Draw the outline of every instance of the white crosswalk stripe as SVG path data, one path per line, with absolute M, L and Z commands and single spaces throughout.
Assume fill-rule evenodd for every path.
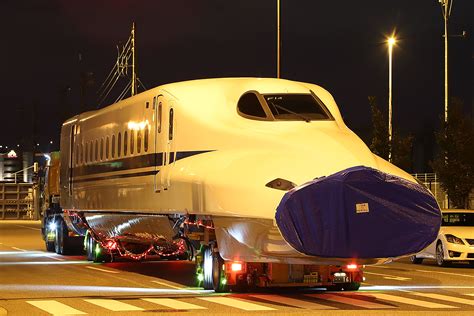
M 410 294 L 416 294 L 414 295 L 430 298 L 432 299 L 445 301 L 463 304 L 474 306 L 474 300 L 470 299 L 461 298 L 457 297 L 444 295 L 432 293 L 415 293 L 411 292 Z
M 156 304 L 165 306 L 173 309 L 184 310 L 206 309 L 208 309 L 207 308 L 197 305 L 189 303 L 174 299 L 162 298 L 144 298 L 142 300 Z
M 280 303 L 291 306 L 308 309 L 316 309 L 320 310 L 327 309 L 337 309 L 334 307 L 330 306 L 302 300 L 298 299 L 292 298 L 276 295 L 249 295 L 252 297 L 273 302 Z
M 273 308 L 248 302 L 243 300 L 225 297 L 201 297 L 197 298 L 199 299 L 218 304 L 236 308 L 247 311 L 266 311 L 275 310 L 277 309 Z
M 389 301 L 411 305 L 428 308 L 432 308 L 449 309 L 456 308 L 458 307 L 442 304 L 425 301 L 414 299 L 398 296 L 388 294 L 378 293 L 371 293 L 370 295 L 382 300 Z
M 27 303 L 32 305 L 50 314 L 55 315 L 81 315 L 86 314 L 86 313 L 79 310 L 73 308 L 65 304 L 58 302 L 54 300 L 43 300 L 39 301 L 27 301 Z
M 350 305 L 364 308 L 373 309 L 390 309 L 395 307 L 393 306 L 387 305 L 359 299 L 343 296 L 331 294 L 305 294 L 307 296 L 324 300 L 336 302 Z
M 88 302 L 95 305 L 99 306 L 112 311 L 141 311 L 145 309 L 129 304 L 117 300 L 109 299 L 84 299 L 84 301 Z

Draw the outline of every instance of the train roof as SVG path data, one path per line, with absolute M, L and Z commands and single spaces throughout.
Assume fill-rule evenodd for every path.
M 310 93 L 311 90 L 323 101 L 331 113 L 337 120 L 341 119 L 339 110 L 330 93 L 323 88 L 314 84 L 283 79 L 271 78 L 214 78 L 212 79 L 201 79 L 178 82 L 161 85 L 95 111 L 89 111 L 75 116 L 66 121 L 63 125 L 68 125 L 78 120 L 83 121 L 100 114 L 104 114 L 139 102 L 143 102 L 151 100 L 155 96 L 165 92 L 186 106 L 186 112 L 191 114 L 194 112 L 204 115 L 219 116 L 219 117 L 231 115 L 235 117 L 236 111 L 236 106 L 239 99 L 243 94 L 249 91 L 257 91 L 262 94 Z M 229 109 L 225 104 L 233 106 L 230 112 Z

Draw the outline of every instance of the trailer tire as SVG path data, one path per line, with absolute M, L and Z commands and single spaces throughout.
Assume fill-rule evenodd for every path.
M 226 277 L 224 261 L 218 252 L 214 252 L 212 257 L 213 261 L 212 268 L 212 276 L 213 288 L 216 293 L 226 292 L 227 291 L 227 287 L 225 282 L 222 281 L 226 278 Z
M 69 253 L 70 249 L 68 244 L 69 240 L 68 235 L 68 230 L 62 218 L 58 218 L 56 221 L 57 225 L 56 229 L 55 242 L 55 250 L 57 254 L 65 255 Z
M 206 290 L 213 290 L 212 269 L 213 261 L 211 248 L 207 247 L 203 247 L 202 251 L 203 255 L 202 261 L 203 281 L 203 288 Z
M 93 239 L 89 233 L 87 233 L 85 238 L 87 238 L 86 242 L 86 246 L 85 248 L 87 256 L 87 260 L 89 261 L 93 261 L 94 260 L 93 247 Z

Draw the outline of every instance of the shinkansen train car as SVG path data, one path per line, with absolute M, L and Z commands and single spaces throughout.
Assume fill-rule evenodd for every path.
M 346 126 L 331 94 L 317 85 L 287 80 L 258 78 L 228 78 L 199 80 L 162 85 L 99 110 L 79 114 L 64 123 L 61 131 L 60 204 L 62 217 L 51 217 L 52 229 L 56 229 L 60 251 L 66 253 L 70 234 L 85 236 L 85 244 L 89 259 L 98 260 L 106 256 L 126 256 L 137 259 L 147 256 L 173 259 L 198 258 L 198 276 L 207 288 L 222 289 L 222 285 L 283 283 L 289 279 L 308 284 L 320 284 L 328 272 L 333 285 L 336 281 L 353 286 L 361 280 L 341 267 L 382 263 L 420 251 L 436 238 L 441 220 L 439 208 L 433 196 L 407 173 L 370 152 L 366 145 Z M 314 267 L 337 267 L 329 272 Z

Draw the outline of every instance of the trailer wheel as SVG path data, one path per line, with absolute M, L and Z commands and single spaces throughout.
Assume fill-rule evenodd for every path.
M 213 265 L 212 251 L 211 248 L 207 247 L 203 247 L 202 251 L 203 255 L 202 263 L 203 279 L 203 287 L 205 290 L 209 290 L 213 289 L 212 269 Z
M 219 293 L 222 292 L 226 292 L 227 290 L 226 281 L 226 277 L 224 261 L 218 252 L 214 252 L 212 257 L 213 261 L 212 270 L 212 277 L 213 287 L 214 291 Z
M 85 248 L 87 256 L 87 260 L 92 261 L 94 260 L 93 249 L 93 239 L 89 233 L 87 233 L 85 238 L 87 238 L 86 241 L 85 246 L 86 246 Z
M 57 254 L 65 255 L 69 252 L 68 241 L 68 231 L 63 220 L 60 218 L 56 220 L 57 226 L 56 225 L 55 243 L 54 241 L 55 246 L 55 250 Z
M 52 234 L 56 234 L 56 232 L 51 230 L 50 228 L 50 224 L 51 222 L 45 218 L 44 221 L 44 235 L 45 245 L 46 251 L 51 252 L 55 252 L 55 247 L 56 249 L 55 242 L 56 237 L 55 236 L 53 240 L 49 240 L 50 235 Z

